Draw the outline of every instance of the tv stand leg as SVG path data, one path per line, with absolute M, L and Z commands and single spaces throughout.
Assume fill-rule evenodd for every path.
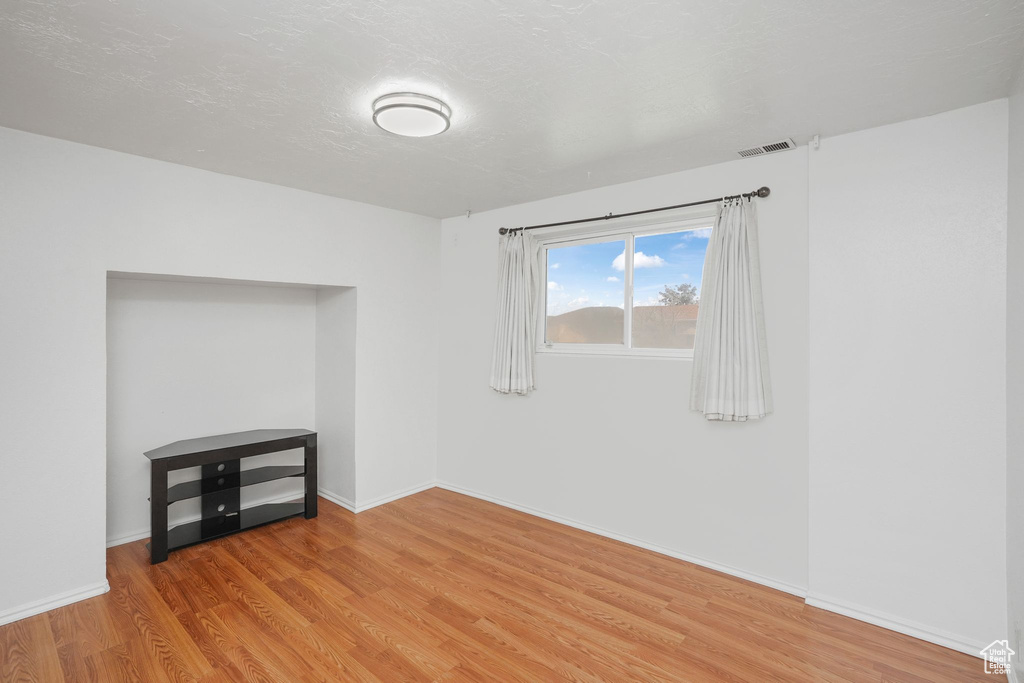
M 318 487 L 317 464 L 317 434 L 306 436 L 304 451 L 304 467 L 305 471 L 304 482 L 305 486 L 304 515 L 307 520 L 317 517 L 317 507 L 318 501 L 317 497 Z
M 168 555 L 168 472 L 166 462 L 154 461 L 151 464 L 151 540 L 150 544 L 151 564 L 161 563 L 167 559 Z

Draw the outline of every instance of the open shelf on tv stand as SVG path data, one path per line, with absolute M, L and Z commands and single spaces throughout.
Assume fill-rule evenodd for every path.
M 197 497 L 218 491 L 236 489 L 286 478 L 299 477 L 305 475 L 304 466 L 300 465 L 290 465 L 286 466 L 267 466 L 228 474 L 220 473 L 212 477 L 185 482 L 169 487 L 168 492 L 168 504 Z
M 153 564 L 165 561 L 169 551 L 299 515 L 309 519 L 317 516 L 317 433 L 302 429 L 279 429 L 242 432 L 179 441 L 144 453 L 151 462 L 151 512 L 152 538 L 149 547 Z M 270 503 L 241 509 L 240 492 L 244 487 L 276 480 L 302 476 L 306 491 L 300 502 Z M 304 452 L 304 465 L 278 465 L 241 470 L 241 460 L 250 456 L 302 448 Z M 202 519 L 168 528 L 168 508 L 172 503 L 196 498 L 201 501 Z M 168 472 L 193 467 L 201 467 L 201 478 L 168 487 Z
M 245 508 L 230 516 L 221 516 L 207 520 L 202 519 L 174 526 L 168 530 L 168 551 L 179 549 L 264 525 L 273 522 L 304 514 L 304 502 L 271 503 Z

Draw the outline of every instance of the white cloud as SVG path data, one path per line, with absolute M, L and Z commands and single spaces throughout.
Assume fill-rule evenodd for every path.
M 549 291 L 561 291 L 563 288 L 559 283 L 551 281 L 547 282 L 547 287 Z
M 687 242 L 694 239 L 709 239 L 711 234 L 712 228 L 699 228 L 701 229 L 690 230 L 682 232 L 680 234 L 678 242 L 671 247 L 672 250 L 687 249 Z
M 634 268 L 640 268 L 661 267 L 665 265 L 666 261 L 657 255 L 648 256 L 642 252 L 635 252 L 634 257 Z M 625 259 L 625 252 L 621 252 L 614 260 L 612 264 L 612 268 L 618 271 L 624 271 Z
M 618 282 L 620 281 L 618 277 L 614 276 L 610 276 L 606 278 L 607 283 L 608 282 Z
M 589 297 L 585 296 L 580 297 L 569 301 L 567 305 L 568 307 L 579 306 L 581 307 L 586 304 L 590 301 Z
M 560 267 L 560 263 L 552 263 L 554 264 L 550 264 L 549 268 L 553 270 L 556 269 L 558 269 Z
M 681 240 L 700 239 L 707 239 L 710 237 L 712 229 L 710 228 L 700 228 L 702 229 L 691 230 L 683 232 L 680 237 Z
M 634 268 L 663 267 L 666 262 L 658 255 L 647 256 L 642 252 L 636 252 L 634 256 Z

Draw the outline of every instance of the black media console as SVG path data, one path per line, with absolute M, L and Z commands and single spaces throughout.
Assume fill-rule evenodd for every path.
M 310 519 L 317 516 L 317 433 L 302 429 L 277 429 L 273 430 L 257 430 L 178 441 L 144 453 L 151 462 L 151 541 L 149 545 L 152 565 L 165 561 L 170 551 L 301 514 Z M 272 503 L 242 509 L 240 503 L 241 487 L 290 477 L 303 477 L 305 484 L 304 500 L 300 502 Z M 241 470 L 240 463 L 243 458 L 298 448 L 304 448 L 304 465 L 270 466 Z M 168 529 L 168 507 L 175 502 L 199 497 L 201 502 L 201 519 Z M 168 487 L 168 471 L 201 466 L 201 478 Z

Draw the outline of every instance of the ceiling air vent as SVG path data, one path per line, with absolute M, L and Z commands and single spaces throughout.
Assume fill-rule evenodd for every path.
M 781 141 L 747 149 L 741 150 L 737 153 L 742 157 L 750 157 L 783 151 L 797 148 L 794 142 L 790 137 Z

